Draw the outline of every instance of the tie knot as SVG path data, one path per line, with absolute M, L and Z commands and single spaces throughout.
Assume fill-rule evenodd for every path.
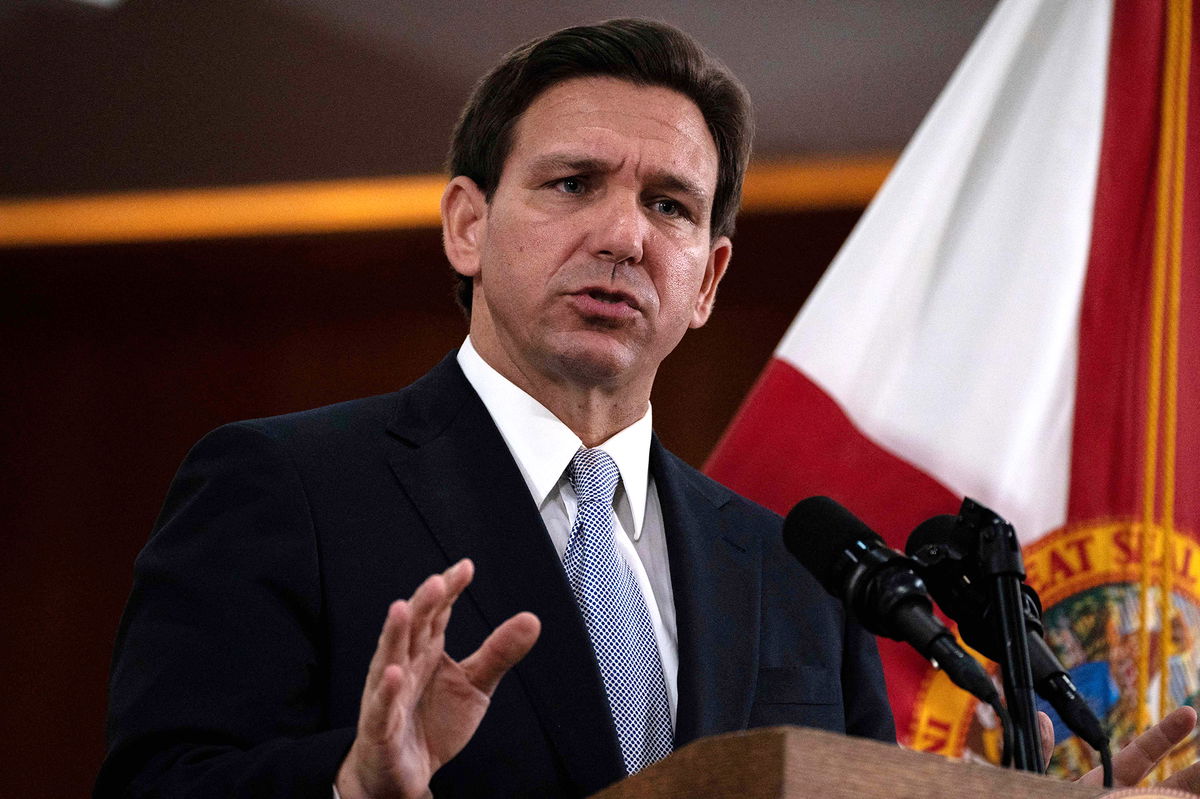
M 577 498 L 580 503 L 596 501 L 611 503 L 620 475 L 618 468 L 610 455 L 600 448 L 585 449 L 581 448 L 573 457 L 568 467 L 568 475 Z

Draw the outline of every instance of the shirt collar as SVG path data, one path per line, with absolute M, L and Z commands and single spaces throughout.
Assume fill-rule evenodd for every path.
M 572 431 L 539 402 L 499 373 L 478 354 L 468 337 L 459 349 L 457 360 L 467 379 L 482 400 L 515 460 L 539 509 L 563 477 L 567 466 L 582 442 Z M 644 416 L 600 445 L 614 460 L 621 475 L 621 485 L 629 502 L 633 520 L 635 540 L 640 537 L 645 511 L 648 482 L 649 451 L 652 427 L 652 411 L 648 403 Z

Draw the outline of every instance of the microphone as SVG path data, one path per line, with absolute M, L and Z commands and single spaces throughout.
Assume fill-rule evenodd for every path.
M 944 672 L 956 684 L 994 707 L 999 705 L 998 691 L 979 663 L 960 647 L 948 629 L 933 613 L 931 599 L 911 560 L 886 546 L 882 539 L 847 509 L 827 497 L 810 497 L 797 504 L 787 516 L 783 530 L 785 546 L 814 576 L 830 594 L 841 599 L 865 629 L 874 634 L 909 643 Z
M 989 599 L 985 592 L 978 557 L 978 531 L 960 517 L 943 515 L 930 518 L 918 526 L 907 541 L 905 548 L 943 613 L 958 622 L 963 641 L 994 662 L 1002 659 L 1004 645 L 994 620 Z M 1067 726 L 1095 750 L 1105 750 L 1108 745 L 1108 738 L 1096 716 L 1042 636 L 1041 602 L 1034 588 L 1022 583 L 1023 608 L 1034 689 L 1057 711 Z

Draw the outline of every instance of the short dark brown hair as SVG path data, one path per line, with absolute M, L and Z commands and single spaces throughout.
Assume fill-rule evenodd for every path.
M 566 28 L 527 43 L 511 51 L 476 86 L 454 129 L 447 164 L 451 176 L 463 175 L 473 180 L 490 202 L 511 149 L 515 123 L 540 94 L 556 84 L 575 78 L 595 76 L 615 77 L 641 86 L 657 86 L 673 89 L 693 101 L 701 112 L 718 151 L 718 174 L 709 223 L 712 237 L 732 236 L 753 136 L 753 116 L 747 91 L 725 66 L 705 52 L 691 36 L 665 23 L 641 19 L 614 19 L 594 25 Z M 460 275 L 456 295 L 465 312 L 470 313 L 472 280 Z

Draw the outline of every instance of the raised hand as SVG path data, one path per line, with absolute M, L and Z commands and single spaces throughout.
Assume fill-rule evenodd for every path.
M 1133 787 L 1147 774 L 1173 749 L 1184 740 L 1196 725 L 1197 713 L 1192 707 L 1184 706 L 1177 709 L 1132 741 L 1113 756 L 1113 788 Z M 1166 778 L 1159 786 L 1200 794 L 1200 761 Z M 1054 744 L 1053 727 L 1046 713 L 1038 712 L 1043 752 L 1048 764 Z M 1102 768 L 1098 767 L 1079 778 L 1079 783 L 1099 786 L 1103 784 Z
M 473 564 L 463 559 L 442 574 L 429 577 L 408 601 L 400 600 L 391 605 L 365 682 L 356 738 L 337 775 L 336 786 L 342 799 L 428 796 L 428 783 L 438 768 L 461 751 L 476 730 L 503 675 L 531 649 L 540 631 L 540 622 L 532 613 L 519 613 L 496 628 L 475 653 L 457 663 L 444 652 L 444 635 L 453 604 L 473 578 Z
M 1160 762 L 1173 748 L 1185 740 L 1196 724 L 1197 714 L 1193 708 L 1186 706 L 1176 709 L 1113 755 L 1114 788 L 1134 786 Z M 1195 793 L 1200 792 L 1200 761 L 1172 775 L 1162 782 L 1160 786 Z M 1102 770 L 1098 767 L 1080 778 L 1079 782 L 1094 785 L 1102 785 Z

